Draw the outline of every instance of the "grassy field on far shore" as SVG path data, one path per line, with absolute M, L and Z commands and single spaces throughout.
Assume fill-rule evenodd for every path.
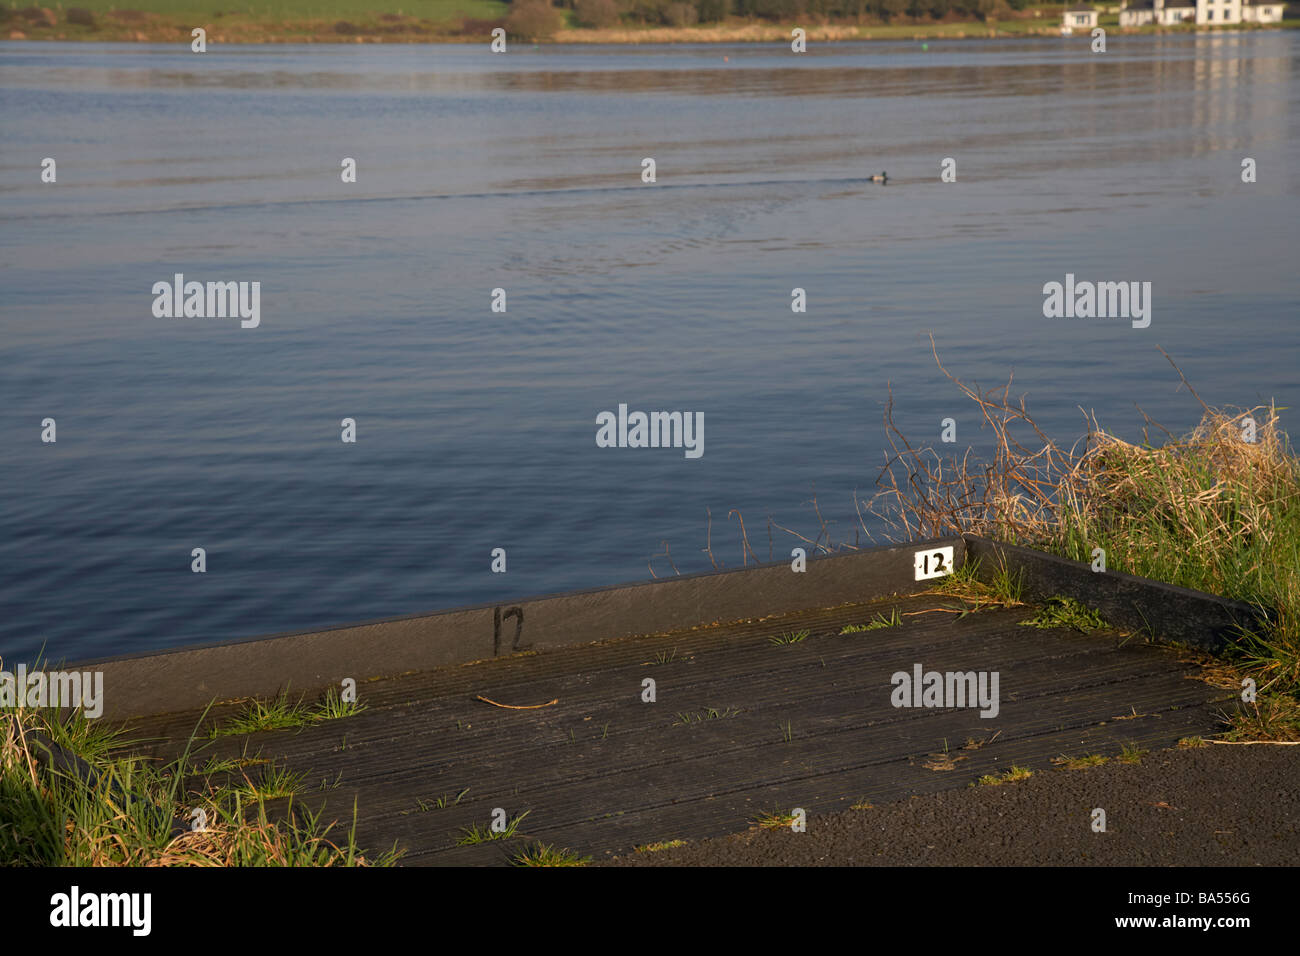
M 458 21 L 465 17 L 488 19 L 506 16 L 510 4 L 496 0 L 276 0 L 272 2 L 241 0 L 74 0 L 70 2 L 47 3 L 37 0 L 35 6 L 46 6 L 58 12 L 77 7 L 104 16 L 115 10 L 133 10 L 185 20 L 212 20 L 215 14 L 225 17 L 236 16 L 269 21 L 362 19 L 375 18 L 387 13 L 435 21 Z M 3 6 L 16 10 L 32 6 L 27 0 L 3 0 Z
M 43 6 L 0 0 L 0 38 L 28 40 L 189 43 L 192 29 L 204 27 L 209 43 L 354 43 L 487 42 L 492 28 L 503 25 L 511 7 L 496 0 L 276 0 L 270 3 L 217 0 L 125 0 L 129 6 L 119 6 L 116 0 L 82 0 Z M 649 25 L 627 22 L 604 29 L 580 28 L 573 23 L 571 11 L 562 11 L 564 26 L 546 42 L 582 44 L 712 43 L 789 42 L 793 26 L 803 26 L 810 42 L 867 40 L 952 39 L 1026 36 L 1059 36 L 1060 6 L 1042 6 L 1026 9 L 1007 19 L 936 22 L 906 18 L 887 24 L 877 21 L 833 23 L 806 21 L 785 23 L 734 18 L 722 22 L 679 27 Z M 1208 29 L 1186 26 L 1119 31 L 1114 14 L 1100 18 L 1107 31 L 1128 33 L 1189 32 Z M 1253 25 L 1217 29 L 1268 29 Z M 1087 41 L 1086 32 L 1076 32 L 1075 39 Z

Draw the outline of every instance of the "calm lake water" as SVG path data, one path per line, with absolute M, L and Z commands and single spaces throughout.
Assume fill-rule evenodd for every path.
M 680 571 L 705 570 L 706 511 L 712 510 L 714 555 L 739 565 L 738 508 L 761 557 L 768 558 L 767 518 L 813 535 L 812 491 L 839 536 L 854 539 L 854 494 L 869 496 L 884 459 L 883 406 L 892 382 L 899 423 L 916 441 L 937 442 L 941 418 L 956 419 L 960 447 L 982 441 L 976 410 L 934 367 L 928 332 L 951 372 L 987 387 L 1014 378 L 1043 427 L 1068 442 L 1084 433 L 1083 407 L 1125 437 L 1140 437 L 1141 408 L 1176 432 L 1192 427 L 1200 411 L 1156 346 L 1167 348 L 1207 403 L 1300 407 L 1295 250 L 1300 191 L 1298 32 L 1114 38 L 1100 56 L 1083 39 L 818 45 L 800 57 L 781 46 L 517 48 L 384 46 L 148 47 L 0 43 L 0 655 L 71 660 L 260 635 L 641 579 L 665 540 Z M 236 319 L 154 318 L 152 285 L 179 272 L 194 280 L 261 281 L 261 326 L 244 330 Z M 596 414 L 618 408 L 703 411 L 706 452 L 596 448 Z M 1065 278 L 1152 282 L 1151 327 L 1118 320 L 1044 318 L 1042 285 Z M 507 548 L 508 574 L 490 573 L 492 548 Z M 207 574 L 190 573 L 192 548 L 207 549 Z M 43 157 L 57 160 L 57 185 L 39 181 Z M 939 182 L 942 158 L 957 159 L 957 183 Z M 341 158 L 357 159 L 357 183 L 340 182 Z M 1258 183 L 1241 182 L 1242 157 L 1257 160 Z M 641 183 L 642 158 L 657 160 L 657 184 Z M 358 442 L 340 441 L 342 418 L 356 418 Z M 806 289 L 808 312 L 791 313 L 792 288 Z M 507 313 L 490 311 L 494 287 L 507 289 Z M 41 443 L 44 418 L 57 420 L 57 443 Z M 776 557 L 798 542 L 777 533 Z

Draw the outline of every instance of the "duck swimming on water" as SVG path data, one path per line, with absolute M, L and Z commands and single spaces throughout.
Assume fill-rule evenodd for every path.
M 887 173 L 882 171 L 882 173 L 870 176 L 870 181 L 874 183 L 887 183 L 888 180 Z

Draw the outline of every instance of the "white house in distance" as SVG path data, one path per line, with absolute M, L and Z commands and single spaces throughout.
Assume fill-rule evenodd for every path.
M 1273 23 L 1282 21 L 1285 0 L 1123 0 L 1118 18 L 1120 26 L 1140 26 L 1148 24 L 1171 25 L 1182 23 L 1194 23 L 1198 25 L 1237 24 L 1244 22 Z
M 1245 0 L 1242 7 L 1242 18 L 1244 22 L 1267 23 L 1276 23 L 1282 21 L 1286 4 L 1277 0 Z
M 1119 15 L 1119 26 L 1124 27 L 1135 27 L 1151 24 L 1155 21 L 1154 0 L 1122 0 Z
M 1086 4 L 1076 4 L 1065 8 L 1062 24 L 1063 32 L 1075 28 L 1089 29 L 1098 26 L 1099 11 Z
M 1122 2 L 1119 17 L 1120 26 L 1141 26 L 1149 24 L 1164 25 L 1172 25 L 1184 22 L 1194 22 L 1196 14 L 1196 0 L 1127 0 Z

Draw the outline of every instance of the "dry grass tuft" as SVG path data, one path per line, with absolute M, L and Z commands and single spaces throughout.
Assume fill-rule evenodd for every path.
M 1091 563 L 1096 548 L 1104 550 L 1107 570 L 1128 573 L 1252 604 L 1259 622 L 1252 631 L 1242 630 L 1223 662 L 1237 688 L 1245 675 L 1255 679 L 1260 697 L 1254 715 L 1230 715 L 1234 735 L 1300 738 L 1300 462 L 1288 441 L 1276 405 L 1212 408 L 1203 402 L 1167 353 L 1163 353 L 1201 407 L 1203 417 L 1190 434 L 1178 437 L 1145 414 L 1141 445 L 1101 429 L 1094 416 L 1083 411 L 1087 434 L 1068 447 L 1052 439 L 1033 421 L 1023 396 L 1012 398 L 1013 376 L 997 389 L 981 390 L 965 385 L 943 366 L 931 335 L 932 354 L 941 372 L 980 409 L 982 428 L 991 433 L 991 453 L 981 458 L 972 450 L 949 456 L 912 444 L 894 422 L 892 389 L 884 412 L 887 458 L 875 481 L 879 490 L 867 503 L 854 498 L 860 533 L 874 541 L 863 509 L 886 527 L 886 539 L 903 542 L 970 533 Z M 965 567 L 933 587 L 933 592 L 961 599 L 965 606 L 950 610 L 960 616 L 987 607 L 1010 607 L 1020 602 L 1020 585 L 1004 567 L 982 576 Z M 769 561 L 774 558 L 773 528 L 790 535 L 816 553 L 856 548 L 856 543 L 836 542 L 813 494 L 817 533 L 812 539 L 768 519 Z M 705 551 L 715 568 L 722 566 L 713 555 L 711 513 Z M 743 563 L 755 557 L 741 522 Z
M 389 865 L 398 858 L 395 850 L 368 861 L 358 850 L 352 832 L 331 839 L 336 822 L 325 823 L 318 814 L 292 804 L 281 805 L 274 820 L 269 817 L 265 798 L 247 788 L 186 784 L 204 775 L 189 763 L 189 750 L 174 762 L 161 766 L 137 757 L 111 754 L 116 734 L 77 714 L 62 719 L 56 711 L 21 707 L 0 715 L 0 865 L 47 866 L 340 866 Z
M 890 451 L 868 510 L 886 522 L 895 541 L 971 533 L 1090 562 L 1095 548 L 1104 549 L 1108 570 L 1125 572 L 1253 604 L 1263 626 L 1240 633 L 1227 658 L 1236 687 L 1246 675 L 1256 680 L 1261 698 L 1251 714 L 1230 716 L 1236 736 L 1300 737 L 1300 483 L 1300 462 L 1290 445 L 1276 406 L 1210 408 L 1187 386 L 1202 408 L 1202 420 L 1190 434 L 1178 438 L 1147 416 L 1139 445 L 1106 432 L 1086 412 L 1087 436 L 1067 449 L 1042 432 L 1027 411 L 1024 398 L 1011 398 L 1011 378 L 1000 388 L 980 392 L 958 381 L 941 363 L 930 339 L 938 367 L 981 411 L 984 426 L 992 431 L 992 456 L 972 461 L 972 452 L 944 459 L 932 449 L 913 446 L 893 422 L 892 393 L 884 416 Z M 1152 444 L 1152 429 L 1163 433 L 1163 442 Z

